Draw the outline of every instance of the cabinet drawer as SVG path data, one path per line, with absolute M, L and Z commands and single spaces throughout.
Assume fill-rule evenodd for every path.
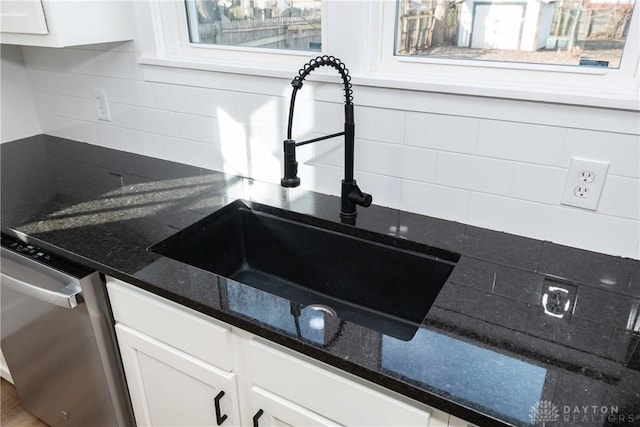
M 295 402 L 301 406 L 345 425 L 354 426 L 428 426 L 432 424 L 429 410 L 421 410 L 389 395 L 381 393 L 363 384 L 348 379 L 341 375 L 326 370 L 287 353 L 254 339 L 250 341 L 248 350 L 250 367 L 253 383 L 281 397 Z
M 231 371 L 234 366 L 231 345 L 231 332 L 230 327 L 187 308 L 115 279 L 107 277 L 107 288 L 115 320 L 157 340 L 163 342 L 197 358 L 227 371 Z

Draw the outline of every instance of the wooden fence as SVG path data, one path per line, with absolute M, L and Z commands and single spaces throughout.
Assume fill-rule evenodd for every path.
M 552 26 L 551 36 L 558 37 L 570 37 L 574 36 L 578 39 L 585 40 L 605 39 L 616 40 L 624 39 L 628 31 L 632 12 L 630 5 L 610 7 L 611 8 L 593 7 L 576 8 L 570 7 L 557 9 L 554 18 Z
M 199 23 L 199 34 L 202 43 L 207 43 L 228 45 L 259 46 L 287 48 L 292 48 L 289 43 L 294 43 L 294 40 L 319 38 L 321 25 L 321 21 L 319 16 L 302 17 L 297 15 L 290 17 L 277 17 L 262 19 L 227 20 L 214 23 Z

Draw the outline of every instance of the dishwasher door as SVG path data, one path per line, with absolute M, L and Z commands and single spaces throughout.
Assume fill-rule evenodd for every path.
M 109 381 L 101 355 L 104 351 L 97 342 L 93 324 L 82 288 L 92 291 L 103 288 L 98 273 L 83 270 L 76 266 L 72 274 L 52 268 L 27 256 L 6 249 L 3 241 L 1 271 L 1 346 L 17 391 L 25 409 L 51 426 L 111 426 L 125 425 L 129 422 L 117 411 L 118 403 L 112 398 L 113 388 Z

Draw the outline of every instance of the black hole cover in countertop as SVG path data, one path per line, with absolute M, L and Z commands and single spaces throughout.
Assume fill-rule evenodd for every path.
M 318 304 L 331 307 L 340 318 L 404 340 L 412 338 L 459 259 L 459 254 L 290 211 L 241 200 L 236 200 L 218 211 L 150 248 L 153 252 L 305 305 Z

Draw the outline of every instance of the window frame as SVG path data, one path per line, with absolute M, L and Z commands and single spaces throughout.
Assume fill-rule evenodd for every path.
M 384 0 L 377 22 L 382 28 L 379 49 L 374 64 L 369 71 L 373 77 L 378 75 L 382 78 L 401 75 L 401 80 L 413 83 L 413 88 L 422 87 L 452 87 L 458 85 L 465 89 L 459 93 L 489 94 L 493 91 L 499 97 L 503 96 L 553 102 L 562 102 L 638 110 L 640 54 L 640 6 L 634 7 L 630 29 L 619 69 L 511 62 L 485 61 L 395 55 L 397 7 L 398 3 L 394 0 Z M 428 75 L 423 71 L 428 68 Z M 542 80 L 544 84 L 536 83 Z
M 184 2 L 180 0 L 150 1 L 142 6 L 137 1 L 136 14 L 142 29 L 141 39 L 142 56 L 138 62 L 145 64 L 262 76 L 290 78 L 307 60 L 322 54 L 332 54 L 347 64 L 356 85 L 395 89 L 565 104 L 640 111 L 640 6 L 634 6 L 632 22 L 619 69 L 538 64 L 401 56 L 395 54 L 397 0 L 323 0 L 322 25 L 322 52 L 195 44 L 190 42 Z M 322 81 L 335 81 L 320 70 L 311 78 Z M 358 43 L 343 43 L 354 38 L 360 39 Z
M 161 56 L 167 59 L 209 63 L 214 66 L 226 67 L 259 66 L 268 68 L 275 68 L 297 66 L 307 60 L 321 54 L 321 52 L 278 49 L 274 49 L 193 43 L 190 40 L 190 32 L 187 20 L 187 9 L 184 0 L 165 0 L 158 2 L 151 1 L 151 7 L 155 9 L 156 37 L 160 37 L 162 49 Z M 326 17 L 323 10 L 323 25 L 321 32 L 323 41 L 325 36 L 324 24 Z

